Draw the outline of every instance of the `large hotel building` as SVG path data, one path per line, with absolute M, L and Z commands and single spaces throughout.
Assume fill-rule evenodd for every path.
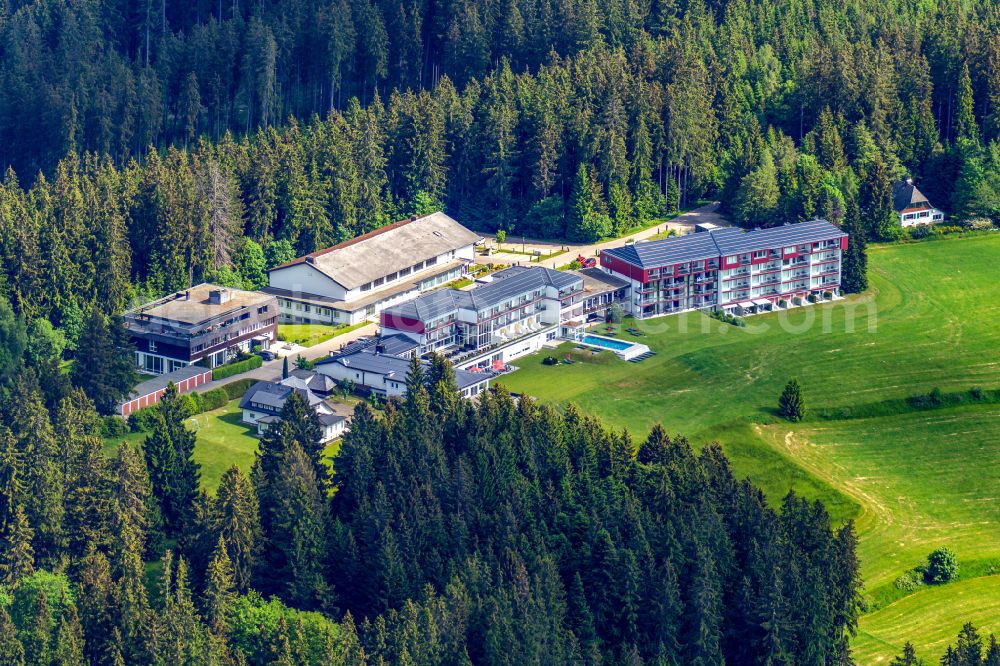
M 842 253 L 847 247 L 847 234 L 823 219 L 760 230 L 747 231 L 737 228 L 718 228 L 657 241 L 641 242 L 601 251 L 601 266 L 607 271 L 630 282 L 630 296 L 625 309 L 638 318 L 646 318 L 702 308 L 755 312 L 802 303 L 810 298 L 829 299 L 839 295 Z

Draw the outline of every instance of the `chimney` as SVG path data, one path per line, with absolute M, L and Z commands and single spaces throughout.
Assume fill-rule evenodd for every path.
M 190 299 L 190 291 L 188 290 L 186 290 L 184 296 L 186 301 Z
M 214 289 L 209 292 L 209 303 L 213 305 L 223 305 L 229 302 L 231 295 L 230 291 L 225 288 L 221 288 L 217 289 Z
M 307 255 L 305 258 L 305 262 L 308 264 L 314 264 L 314 260 L 315 258 L 311 255 Z
M 906 180 L 906 184 L 912 186 L 913 184 L 913 179 L 909 177 Z

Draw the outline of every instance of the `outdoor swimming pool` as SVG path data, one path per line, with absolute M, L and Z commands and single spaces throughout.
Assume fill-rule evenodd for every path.
M 623 360 L 628 360 L 635 359 L 640 357 L 644 358 L 650 354 L 648 346 L 638 343 L 633 343 L 625 341 L 591 334 L 586 334 L 579 342 L 580 344 L 591 347 L 608 350 Z
M 582 341 L 585 344 L 603 348 L 616 351 L 624 351 L 634 346 L 633 343 L 594 335 L 585 335 Z

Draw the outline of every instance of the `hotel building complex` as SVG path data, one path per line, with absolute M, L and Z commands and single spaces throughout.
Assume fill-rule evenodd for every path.
M 662 240 L 636 243 L 601 252 L 601 265 L 605 270 L 630 282 L 631 292 L 625 309 L 638 318 L 647 318 L 695 309 L 718 309 L 751 313 L 803 302 L 811 297 L 829 299 L 839 295 L 842 252 L 847 248 L 847 234 L 823 219 L 806 222 L 759 230 L 747 231 L 737 228 L 720 228 Z

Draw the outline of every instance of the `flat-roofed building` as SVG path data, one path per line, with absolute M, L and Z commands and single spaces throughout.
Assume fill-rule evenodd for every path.
M 200 362 L 210 368 L 221 365 L 241 351 L 249 351 L 255 343 L 266 349 L 277 337 L 278 304 L 275 297 L 264 293 L 227 288 L 205 283 L 146 304 L 125 313 L 123 318 L 134 348 L 136 365 L 143 372 L 157 375 Z
M 445 353 L 458 368 L 492 368 L 539 349 L 547 342 L 557 338 L 577 338 L 584 327 L 584 278 L 575 272 L 555 270 L 538 266 L 526 267 L 516 266 L 494 273 L 491 281 L 468 290 L 440 290 L 383 311 L 381 321 L 383 335 L 404 335 L 415 341 L 419 355 L 435 352 Z
M 331 247 L 313 252 L 269 271 L 269 285 L 264 291 L 278 297 L 282 323 L 354 324 L 373 318 L 387 307 L 410 300 L 426 292 L 463 276 L 474 259 L 474 247 L 482 238 L 442 212 L 399 221 Z
M 601 252 L 601 265 L 605 270 L 630 282 L 631 297 L 626 310 L 640 319 L 696 309 L 720 309 L 730 312 L 749 313 L 772 309 L 782 304 L 803 304 L 811 298 L 832 298 L 839 295 L 842 252 L 847 246 L 847 234 L 823 219 L 752 231 L 728 227 L 654 241 L 641 242 Z
M 573 272 L 583 277 L 583 315 L 589 319 L 605 319 L 612 304 L 619 303 L 626 305 L 630 286 L 628 281 L 605 271 L 598 267 L 580 269 Z

